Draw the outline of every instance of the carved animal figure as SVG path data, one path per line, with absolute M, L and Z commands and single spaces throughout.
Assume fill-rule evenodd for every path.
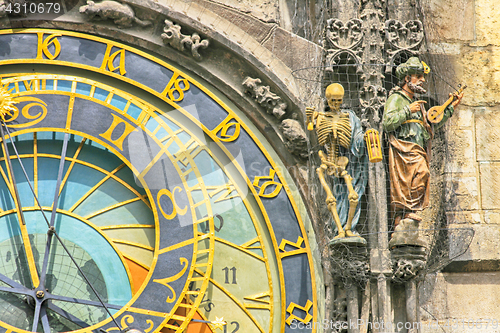
M 5 6 L 5 2 L 1 0 L 0 1 L 0 18 L 6 16 Z
M 90 20 L 100 20 L 111 19 L 119 27 L 131 27 L 135 23 L 143 27 L 153 24 L 149 21 L 144 21 L 137 18 L 133 10 L 129 5 L 110 0 L 106 0 L 96 4 L 94 1 L 88 0 L 86 5 L 80 7 L 79 12 L 88 16 Z

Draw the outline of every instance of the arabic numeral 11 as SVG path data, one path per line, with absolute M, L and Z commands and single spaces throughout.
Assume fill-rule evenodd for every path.
M 230 276 L 229 271 L 232 271 L 232 284 L 237 284 L 236 279 L 236 269 L 235 267 L 229 268 L 230 267 L 226 267 L 221 270 L 225 271 L 225 283 L 227 284 L 231 283 L 228 281 L 230 280 L 229 278 Z

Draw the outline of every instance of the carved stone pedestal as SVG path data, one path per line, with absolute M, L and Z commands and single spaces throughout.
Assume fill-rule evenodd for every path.
M 417 283 L 417 276 L 425 266 L 427 260 L 428 252 L 427 247 L 411 244 L 401 244 L 391 247 L 391 253 L 393 265 L 393 281 L 397 283 L 405 283 L 406 305 L 406 322 L 410 323 L 412 328 L 407 333 L 418 333 L 417 329 L 419 320 L 419 315 L 418 311 L 419 305 Z
M 424 268 L 427 260 L 427 249 L 426 247 L 409 244 L 411 245 L 399 245 L 391 248 L 391 253 L 393 265 L 393 281 L 398 282 L 405 282 L 416 277 L 420 271 Z
M 368 261 L 368 252 L 366 246 L 366 242 L 363 238 L 357 237 L 345 237 L 347 238 L 337 239 L 329 243 L 330 249 L 331 273 L 334 280 L 338 281 L 338 285 L 344 287 L 347 306 L 347 316 L 346 321 L 356 323 L 360 317 L 360 307 L 358 303 L 361 288 L 365 288 L 367 282 L 370 276 L 370 271 Z M 359 327 L 349 327 L 348 333 L 359 333 Z
M 336 239 L 330 242 L 330 258 L 332 266 L 332 276 L 336 279 L 342 281 L 354 280 L 363 285 L 369 278 L 369 273 L 368 254 L 365 240 L 360 237 L 345 237 L 347 238 Z
M 427 248 L 428 246 L 427 242 L 419 236 L 419 222 L 410 218 L 406 218 L 401 220 L 399 224 L 395 228 L 394 232 L 391 239 L 389 243 L 389 248 L 391 249 L 398 246 L 406 246 L 410 245 L 419 247 L 423 247 Z

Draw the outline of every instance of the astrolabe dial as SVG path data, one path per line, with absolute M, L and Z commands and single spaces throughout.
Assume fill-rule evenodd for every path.
M 10 134 L 6 133 L 23 213 L 20 217 L 10 190 L 5 197 L 11 201 L 0 198 L 0 206 L 18 232 L 7 239 L 20 249 L 14 253 L 23 260 L 23 282 L 15 276 L 18 263 L 10 267 L 12 284 L 5 283 L 1 291 L 26 301 L 19 311 L 36 317 L 37 305 L 40 313 L 37 331 L 71 330 L 84 320 L 88 327 L 77 328 L 81 332 L 110 332 L 132 327 L 146 333 L 197 332 L 198 333 L 289 332 L 294 324 L 320 322 L 318 306 L 317 268 L 309 241 L 315 239 L 311 227 L 303 223 L 308 214 L 283 164 L 273 151 L 273 146 L 252 125 L 245 113 L 224 94 L 224 87 L 216 87 L 182 68 L 182 65 L 110 39 L 55 29 L 0 30 L 0 43 L 13 51 L 0 53 L 0 78 L 17 104 L 5 124 L 22 153 L 18 159 L 10 144 Z M 67 283 L 70 290 L 81 290 L 77 299 L 87 303 L 66 302 L 66 317 L 56 319 L 50 306 L 64 301 L 49 298 L 56 290 L 34 289 L 45 295 L 15 293 L 15 288 L 49 283 L 49 276 L 41 278 L 36 273 L 43 269 L 44 243 L 48 227 L 33 232 L 34 225 L 44 224 L 30 215 L 42 210 L 51 218 L 55 188 L 57 186 L 57 158 L 53 164 L 52 174 L 42 177 L 38 171 L 39 149 L 32 150 L 42 133 L 52 133 L 51 139 L 60 144 L 48 153 L 61 158 L 66 134 L 68 146 L 61 178 L 61 194 L 55 213 L 54 229 L 73 248 L 75 261 L 80 247 L 86 254 L 78 264 L 84 270 L 93 265 L 92 259 L 102 274 L 106 287 L 99 288 L 99 277 L 82 285 L 79 271 L 68 272 L 66 279 L 61 274 L 66 263 L 51 271 L 59 288 L 61 281 L 75 280 Z M 115 274 L 104 268 L 95 254 L 57 228 L 63 225 L 88 225 L 89 236 L 104 238 L 102 256 L 123 264 L 129 276 L 130 299 L 118 310 L 108 305 L 113 305 L 108 287 Z M 104 152 L 126 165 L 115 174 L 130 168 L 132 177 L 128 184 L 147 199 L 145 203 L 138 195 L 116 198 L 112 203 L 86 193 L 95 187 L 112 197 L 129 192 L 112 188 L 104 190 L 118 164 L 106 169 L 106 159 L 97 159 Z M 74 165 L 95 165 L 106 171 L 73 198 L 65 177 L 74 158 L 86 162 Z M 30 189 L 23 184 L 17 160 L 37 165 L 27 172 L 38 196 L 46 188 L 36 184 L 46 178 L 53 180 L 45 203 L 34 204 Z M 15 314 L 0 319 L 0 332 L 32 330 L 30 323 L 16 325 Z M 94 283 L 106 307 L 96 303 L 86 288 Z M 82 154 L 90 144 L 97 148 L 84 158 L 74 150 L 85 138 Z M 135 221 L 124 222 L 119 211 L 134 215 Z M 129 205 L 143 205 L 145 214 Z M 5 164 L 4 179 L 11 183 Z M 68 309 L 75 304 L 85 310 Z M 2 208 L 2 200 L 11 206 Z M 76 177 L 86 178 L 85 171 Z
M 2 199 L 0 217 L 0 280 L 3 288 L 0 294 L 0 320 L 18 329 L 43 331 L 42 323 L 47 322 L 52 331 L 70 331 L 92 326 L 110 317 L 105 307 L 113 314 L 128 303 L 144 281 L 152 264 L 155 239 L 155 223 L 150 204 L 144 189 L 137 185 L 131 170 L 117 157 L 101 145 L 86 137 L 48 131 L 37 131 L 12 137 L 17 153 L 9 146 L 10 166 L 6 163 L 5 150 L 0 162 L 1 172 L 0 193 Z M 66 249 L 55 238 L 48 244 L 48 227 L 40 211 L 44 211 L 46 216 L 50 217 L 56 203 L 53 225 Z M 42 300 L 41 313 L 35 316 L 37 300 Z M 19 201 L 14 193 L 14 184 L 9 174 L 14 174 Z M 58 177 L 58 171 L 63 159 L 62 177 Z M 22 213 L 23 221 L 18 221 L 19 209 Z M 54 200 L 54 194 L 58 188 L 58 200 Z M 106 305 L 101 304 L 93 288 Z M 23 175 L 25 171 L 29 176 L 29 183 Z M 23 237 L 24 226 L 29 237 Z M 38 275 L 38 281 L 34 281 L 33 274 Z M 29 241 L 29 249 L 24 245 Z M 30 184 L 35 195 L 30 191 Z M 33 323 L 38 318 L 38 325 Z

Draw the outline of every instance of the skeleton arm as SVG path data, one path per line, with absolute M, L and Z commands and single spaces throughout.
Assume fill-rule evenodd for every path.
M 307 129 L 311 131 L 314 129 L 314 120 L 318 117 L 319 113 L 312 107 L 306 107 L 305 112 L 306 112 L 307 122 Z

